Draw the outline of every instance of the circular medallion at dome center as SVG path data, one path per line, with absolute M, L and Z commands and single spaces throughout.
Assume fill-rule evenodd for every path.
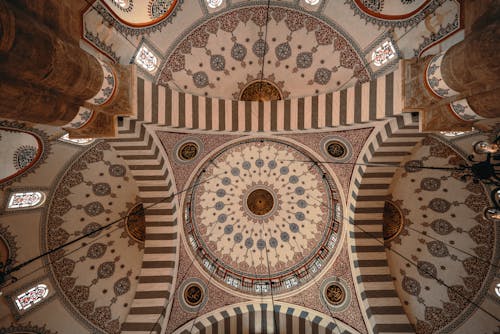
M 254 214 L 258 216 L 262 216 L 265 215 L 271 211 L 274 205 L 274 201 L 273 196 L 270 192 L 265 189 L 256 189 L 249 194 L 247 198 L 246 204 L 249 210 Z
M 339 226 L 335 221 L 342 209 L 336 199 L 337 188 L 322 166 L 311 164 L 309 153 L 286 142 L 275 140 L 252 139 L 230 144 L 217 152 L 200 165 L 184 201 L 184 232 L 192 254 L 204 270 L 215 279 L 231 288 L 253 294 L 270 294 L 269 277 L 273 280 L 273 292 L 287 291 L 308 281 L 321 270 L 334 252 Z

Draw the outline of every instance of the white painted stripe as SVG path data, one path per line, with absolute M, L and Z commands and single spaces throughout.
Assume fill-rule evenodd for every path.
M 266 132 L 271 130 L 271 103 L 264 103 L 264 124 L 263 130 L 266 131 Z
M 285 106 L 285 101 L 281 100 L 277 102 L 277 130 L 280 131 L 284 130 L 284 124 Z
M 152 82 L 148 80 L 144 80 L 144 118 L 145 122 L 151 122 L 152 120 Z
M 385 109 L 386 105 L 385 100 L 385 96 L 386 92 L 385 87 L 386 87 L 385 83 L 386 77 L 384 76 L 380 76 L 382 77 L 377 78 L 377 91 L 376 112 L 376 117 L 377 119 L 381 119 L 385 118 Z
M 192 128 L 193 124 L 193 120 L 192 115 L 193 115 L 192 110 L 192 103 L 193 95 L 189 94 L 185 94 L 185 108 L 184 112 L 185 122 L 185 127 L 188 128 Z
M 257 132 L 258 130 L 259 113 L 258 110 L 258 102 L 256 101 L 252 101 L 251 104 L 252 115 L 251 116 L 252 122 L 251 127 L 251 131 L 253 131 Z
M 166 92 L 164 86 L 159 86 L 158 89 L 158 124 L 160 125 L 164 125 L 165 123 L 165 96 Z
M 361 122 L 365 122 L 369 121 L 369 108 L 370 88 L 370 83 L 368 82 L 363 84 L 362 83 L 361 90 Z
M 293 130 L 297 129 L 298 127 L 298 99 L 294 98 L 295 99 L 291 99 L 290 104 L 290 129 Z
M 179 125 L 179 93 L 176 91 L 172 90 L 172 126 L 174 127 L 178 127 Z
M 393 72 L 394 78 L 393 91 L 394 111 L 394 115 L 401 114 L 402 112 L 403 105 L 402 86 L 402 74 L 401 67 L 397 67 L 399 68 L 397 70 Z
M 211 102 L 212 102 L 212 129 L 215 130 L 219 130 L 219 99 L 215 98 L 213 98 Z
M 325 123 L 326 123 L 325 119 L 326 115 L 325 110 L 326 99 L 326 95 L 324 94 L 322 94 L 318 96 L 318 127 L 321 128 L 325 127 Z
M 198 124 L 199 129 L 206 129 L 206 98 L 203 96 L 199 96 L 198 99 L 198 104 L 199 108 L 198 115 L 198 120 L 199 126 Z
M 346 117 L 346 124 L 353 124 L 354 122 L 354 115 L 355 109 L 354 105 L 355 97 L 355 87 L 350 87 L 347 91 L 347 96 Z
M 310 96 L 308 96 L 304 98 L 304 128 L 306 129 L 310 129 L 312 126 L 312 97 Z
M 245 118 L 245 101 L 238 101 L 238 130 L 241 131 L 245 131 L 246 127 L 245 126 L 246 123 Z
M 338 126 L 340 123 L 340 93 L 341 92 L 337 91 L 333 93 L 332 112 L 332 125 L 334 126 Z
M 232 131 L 232 101 L 230 100 L 225 100 L 225 130 L 228 131 Z

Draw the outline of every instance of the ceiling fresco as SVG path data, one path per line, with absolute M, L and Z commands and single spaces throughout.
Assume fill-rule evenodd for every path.
M 0 190 L 30 173 L 32 173 L 47 157 L 50 152 L 50 145 L 47 134 L 43 131 L 29 127 L 22 123 L 6 121 L 0 121 L 0 160 L 2 167 L 0 173 Z
M 140 271 L 143 245 L 134 235 L 129 234 L 130 228 L 125 226 L 125 221 L 121 221 L 108 229 L 97 232 L 81 242 L 54 253 L 46 259 L 46 264 L 50 269 L 50 276 L 62 301 L 73 314 L 78 319 L 93 332 L 104 333 L 119 333 L 121 324 L 128 312 Z M 134 181 L 130 176 L 124 161 L 116 156 L 108 143 L 100 142 L 86 151 L 72 163 L 62 176 L 54 190 L 47 213 L 45 224 L 42 228 L 42 243 L 44 251 L 55 248 L 82 235 L 93 231 L 126 215 L 136 201 L 138 190 Z
M 198 170 L 184 201 L 184 234 L 190 249 L 204 270 L 227 287 L 252 295 L 270 294 L 272 289 L 275 294 L 289 291 L 306 283 L 326 266 L 335 251 L 342 224 L 337 222 L 342 215 L 342 205 L 339 201 L 338 190 L 333 180 L 324 169 L 311 164 L 309 155 L 290 144 L 272 139 L 254 139 L 234 143 L 211 155 Z M 324 208 L 321 203 L 333 203 L 329 210 Z M 269 287 L 269 276 L 272 281 L 273 287 Z
M 406 166 L 395 175 L 392 195 L 393 205 L 398 209 L 388 210 L 393 220 L 399 220 L 402 224 L 401 234 L 392 233 L 391 249 L 405 256 L 407 261 L 391 251 L 386 253 L 397 290 L 407 314 L 416 327 L 416 332 L 424 334 L 456 329 L 475 309 L 470 300 L 480 303 L 492 277 L 490 263 L 498 263 L 498 259 L 494 257 L 495 228 L 493 224 L 482 217 L 482 209 L 488 205 L 488 197 L 482 185 L 471 181 L 463 182 L 460 178 L 461 174 L 422 169 L 417 166 L 444 166 L 454 167 L 465 163 L 461 155 L 435 137 L 427 137 L 415 149 Z M 415 262 L 417 267 L 410 265 L 409 261 Z M 435 279 L 441 280 L 442 284 L 436 284 Z M 388 222 L 395 227 L 398 222 Z
M 262 77 L 281 87 L 281 95 L 285 98 L 299 97 L 318 94 L 331 91 L 331 87 L 339 87 L 354 78 L 361 83 L 369 80 L 370 74 L 364 67 L 364 57 L 355 42 L 339 28 L 308 14 L 288 8 L 271 7 L 268 14 L 266 6 L 255 6 L 250 8 L 236 9 L 217 16 L 198 26 L 179 43 L 170 54 L 166 54 L 166 61 L 159 78 L 159 84 L 168 85 L 193 94 L 230 99 L 239 99 L 242 92 L 240 86 L 246 86 L 253 81 L 246 76 L 251 75 L 257 79 Z M 266 37 L 266 19 L 268 19 L 268 28 Z

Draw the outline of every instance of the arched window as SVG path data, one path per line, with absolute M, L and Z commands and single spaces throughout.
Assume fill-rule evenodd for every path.
M 16 305 L 19 311 L 24 311 L 43 300 L 48 295 L 49 291 L 48 287 L 44 284 L 39 284 L 36 286 L 31 288 L 25 292 L 17 296 L 15 300 Z
M 153 72 L 157 69 L 158 65 L 158 58 L 154 55 L 152 51 L 150 51 L 144 44 L 140 49 L 135 59 L 136 63 L 146 70 L 150 72 Z
M 372 53 L 372 60 L 375 66 L 381 66 L 385 64 L 390 60 L 396 56 L 396 52 L 394 47 L 391 41 L 387 40 Z
M 88 145 L 94 141 L 96 139 L 90 138 L 69 138 L 69 134 L 67 132 L 66 134 L 59 138 L 59 140 L 73 144 L 80 145 L 85 146 L 83 145 Z
M 8 202 L 7 209 L 13 209 L 32 208 L 41 206 L 44 202 L 46 197 L 44 193 L 39 191 L 31 191 L 27 192 L 15 192 L 10 195 Z
M 216 8 L 222 5 L 223 1 L 224 0 L 206 0 L 207 2 L 208 7 L 212 8 Z

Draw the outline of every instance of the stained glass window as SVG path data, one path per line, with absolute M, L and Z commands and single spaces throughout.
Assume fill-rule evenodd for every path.
M 93 142 L 95 140 L 92 138 L 69 138 L 69 134 L 67 133 L 58 139 L 60 139 L 60 140 L 71 143 L 79 145 L 87 145 Z
M 211 8 L 216 8 L 222 5 L 223 0 L 207 0 L 207 5 Z
M 150 72 L 154 72 L 157 68 L 158 64 L 158 60 L 156 56 L 144 45 L 142 45 L 135 59 L 135 62 L 139 65 L 145 69 Z
M 35 207 L 39 206 L 44 203 L 45 197 L 45 193 L 38 191 L 34 191 L 30 192 L 16 192 L 11 194 L 9 198 L 8 205 L 8 209 L 19 209 L 24 208 Z
M 28 309 L 34 305 L 38 303 L 48 296 L 49 291 L 48 287 L 44 284 L 38 284 L 38 285 L 17 296 L 15 300 L 16 305 L 19 311 L 23 311 Z
M 372 53 L 372 60 L 375 66 L 381 66 L 385 64 L 390 60 L 396 56 L 396 52 L 394 47 L 391 41 L 387 40 Z
M 129 4 L 127 0 L 113 0 L 114 3 L 122 8 L 127 8 Z

